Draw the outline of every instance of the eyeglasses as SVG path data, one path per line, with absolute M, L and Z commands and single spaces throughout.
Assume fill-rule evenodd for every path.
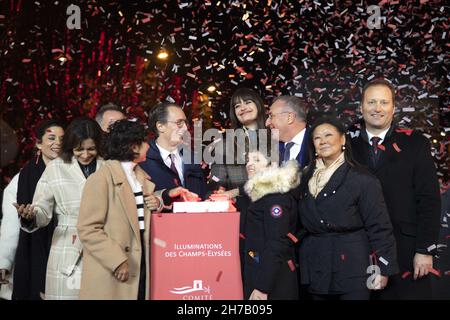
M 166 122 L 172 123 L 176 124 L 178 128 L 182 128 L 185 124 L 187 128 L 188 126 L 189 128 L 189 124 L 187 120 L 188 119 L 182 119 L 175 121 L 171 121 L 167 120 Z
M 271 119 L 275 116 L 280 114 L 289 113 L 293 113 L 290 111 L 286 111 L 284 112 L 274 113 L 270 113 L 268 116 L 269 119 Z

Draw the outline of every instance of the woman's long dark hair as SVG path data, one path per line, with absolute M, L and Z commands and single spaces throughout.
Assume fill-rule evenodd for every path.
M 234 129 L 240 128 L 243 126 L 237 118 L 235 111 L 235 105 L 241 102 L 239 101 L 241 100 L 245 101 L 250 100 L 254 102 L 257 108 L 257 118 L 256 120 L 258 129 L 264 129 L 267 116 L 263 101 L 260 95 L 255 91 L 249 88 L 238 88 L 231 97 L 230 104 L 229 114 L 231 122 L 231 128 Z
M 334 117 L 328 116 L 323 116 L 316 120 L 311 128 L 311 132 L 308 143 L 309 145 L 309 153 L 311 162 L 304 170 L 302 178 L 302 184 L 301 189 L 302 191 L 306 190 L 309 181 L 313 174 L 316 167 L 316 154 L 314 145 L 313 140 L 313 136 L 315 129 L 319 126 L 323 124 L 327 124 L 332 126 L 342 135 L 346 136 L 345 143 L 344 157 L 347 164 L 354 168 L 362 168 L 362 166 L 354 159 L 351 146 L 351 141 L 350 137 L 346 135 L 346 129 L 342 122 L 338 119 Z
M 245 155 L 239 155 L 238 153 L 237 138 L 235 137 L 232 145 L 234 148 L 233 153 L 234 155 L 235 165 L 243 161 L 250 150 L 256 146 L 260 147 L 259 136 L 259 129 L 266 129 L 267 133 L 264 140 L 269 141 L 271 138 L 270 129 L 265 127 L 265 123 L 267 118 L 267 115 L 262 98 L 255 90 L 248 88 L 238 88 L 233 94 L 230 101 L 230 107 L 229 112 L 231 123 L 231 129 L 242 129 L 243 125 L 238 121 L 235 111 L 235 105 L 242 100 L 245 101 L 250 100 L 255 103 L 257 110 L 257 116 L 256 120 L 257 124 L 257 133 L 251 137 L 245 137 Z M 224 155 L 231 150 L 224 149 L 223 153 Z M 226 141 L 225 137 L 224 141 Z

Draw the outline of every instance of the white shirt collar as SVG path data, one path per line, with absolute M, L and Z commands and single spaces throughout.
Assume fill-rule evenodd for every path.
M 386 135 L 390 128 L 390 127 L 388 128 L 379 134 L 377 135 L 371 134 L 366 127 L 366 132 L 368 136 L 368 140 L 370 144 L 372 144 L 371 139 L 375 136 L 379 137 L 381 139 L 378 144 L 381 144 L 384 140 Z
M 256 132 L 258 130 L 247 128 L 246 126 L 242 126 L 242 128 L 246 134 L 247 133 L 250 131 Z
M 297 135 L 295 135 L 291 141 L 285 142 L 285 146 L 288 142 L 293 142 L 297 145 L 300 146 L 302 145 L 306 130 L 306 128 L 302 129 Z
M 127 162 L 121 162 L 121 165 L 125 172 L 128 174 L 134 173 L 134 170 L 137 164 L 133 162 L 129 161 L 125 161 Z
M 133 162 L 129 161 L 125 161 L 127 162 L 120 162 L 121 166 L 123 169 L 125 173 L 128 182 L 133 192 L 137 192 L 142 191 L 142 187 L 135 174 L 134 168 L 135 169 L 137 164 Z
M 171 152 L 166 149 L 162 147 L 157 143 L 156 144 L 156 145 L 158 148 L 161 156 L 163 160 L 163 161 L 167 159 L 168 158 L 170 154 L 174 154 L 176 158 L 179 158 L 179 153 L 178 149 L 175 149 L 175 150 Z

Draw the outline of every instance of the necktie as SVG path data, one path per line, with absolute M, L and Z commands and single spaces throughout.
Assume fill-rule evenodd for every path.
M 291 148 L 296 144 L 293 142 L 288 142 L 285 147 L 284 157 L 283 158 L 283 162 L 289 161 L 290 157 L 290 152 Z
M 375 165 L 379 158 L 380 151 L 378 147 L 378 145 L 382 138 L 375 136 L 371 138 L 372 145 L 373 157 L 374 163 Z
M 175 155 L 171 153 L 170 154 L 169 156 L 171 161 L 170 169 L 176 174 L 177 178 L 177 180 L 180 180 L 180 178 L 177 168 L 176 170 L 175 161 Z

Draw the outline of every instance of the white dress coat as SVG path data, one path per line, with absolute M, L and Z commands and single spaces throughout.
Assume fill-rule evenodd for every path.
M 78 219 L 81 197 L 86 180 L 76 159 L 73 157 L 71 163 L 66 163 L 60 158 L 51 161 L 47 166 L 37 185 L 33 200 L 33 204 L 37 212 L 33 223 L 27 225 L 22 218 L 22 229 L 30 233 L 41 227 L 47 226 L 52 218 L 55 213 L 58 222 L 54 232 L 47 267 L 45 291 L 45 300 L 69 300 L 78 299 L 80 287 L 82 264 L 82 245 L 79 239 L 76 226 Z M 103 160 L 97 159 L 97 171 L 102 164 Z
M 18 244 L 20 229 L 20 224 L 16 208 L 12 204 L 16 202 L 17 196 L 19 172 L 13 178 L 4 190 L 3 196 L 2 209 L 3 217 L 1 222 L 0 235 L 0 269 L 7 269 L 10 273 L 8 278 L 9 284 L 1 285 L 0 294 L 0 298 L 9 300 L 11 299 L 13 282 L 13 268 L 15 256 Z

